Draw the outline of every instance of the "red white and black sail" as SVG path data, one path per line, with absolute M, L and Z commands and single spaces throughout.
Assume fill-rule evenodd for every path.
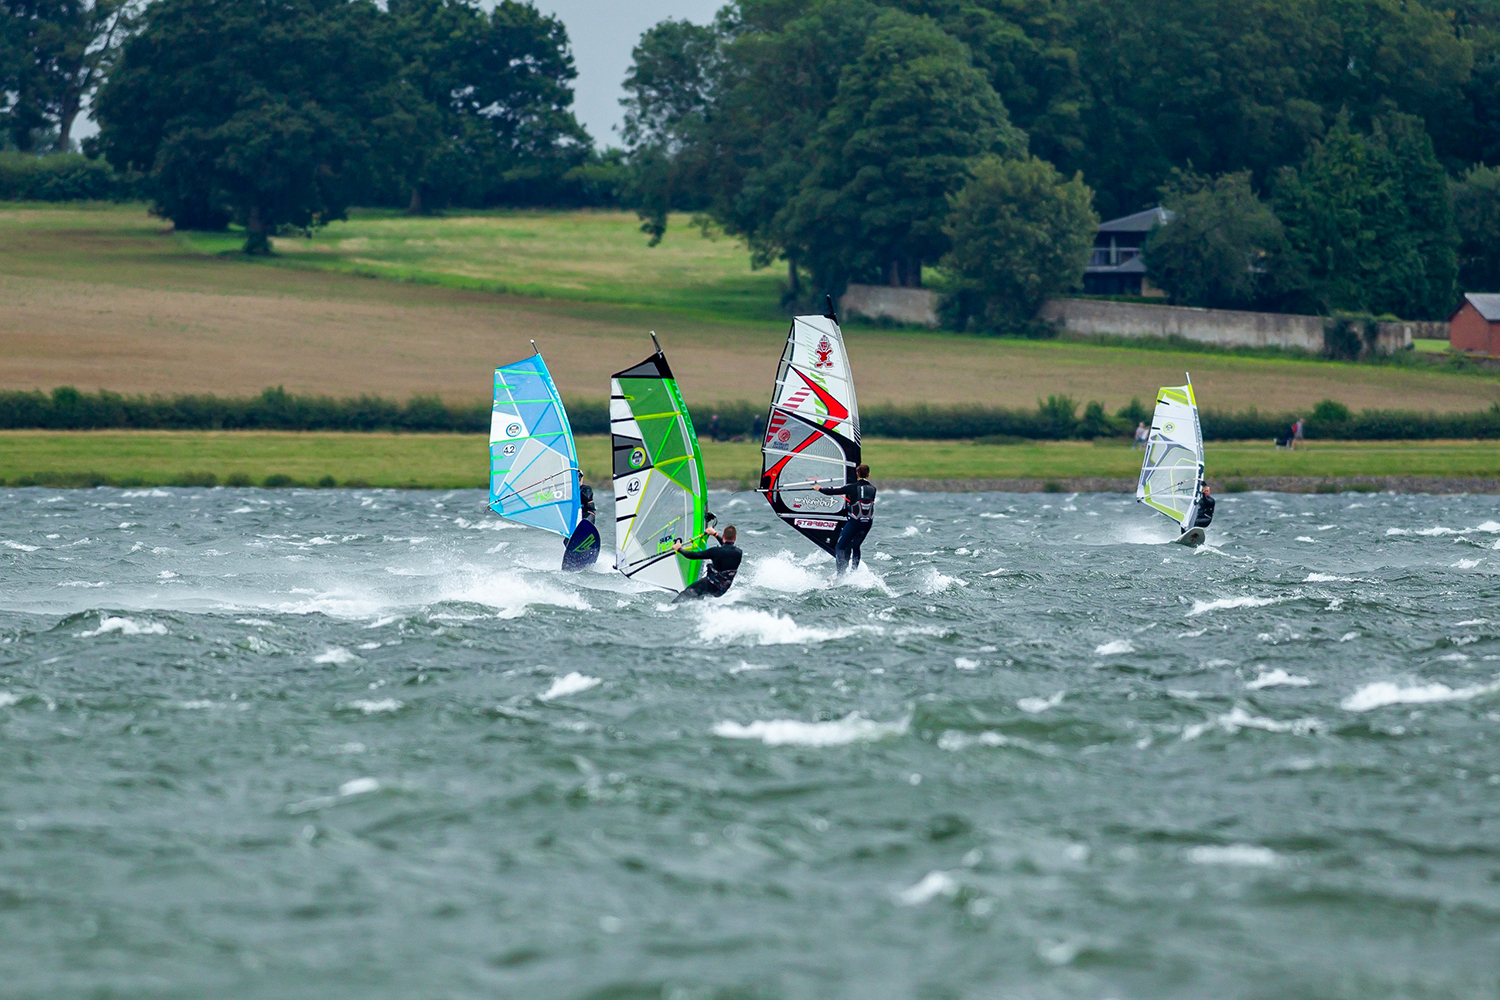
M 794 528 L 831 554 L 844 521 L 845 498 L 817 493 L 818 487 L 842 486 L 855 481 L 855 468 L 860 462 L 860 436 L 857 404 L 850 367 L 840 328 L 832 316 L 798 316 L 793 321 L 776 377 L 763 445 L 763 472 L 760 486 L 776 513 Z

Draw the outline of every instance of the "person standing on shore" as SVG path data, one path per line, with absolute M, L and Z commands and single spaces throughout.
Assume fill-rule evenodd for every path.
M 852 564 L 852 568 L 858 570 L 861 559 L 861 545 L 873 526 L 873 515 L 877 490 L 868 479 L 870 470 L 867 464 L 859 464 L 856 469 L 857 481 L 841 487 L 819 487 L 818 492 L 826 495 L 846 497 L 845 520 L 835 545 L 836 572 L 841 575 Z
M 1144 449 L 1148 446 L 1149 438 L 1149 430 L 1143 422 L 1139 422 L 1135 431 L 1133 450 L 1138 449 Z
M 1294 451 L 1300 442 L 1304 441 L 1304 421 L 1302 417 L 1298 416 L 1295 421 L 1292 428 L 1292 434 L 1291 447 Z

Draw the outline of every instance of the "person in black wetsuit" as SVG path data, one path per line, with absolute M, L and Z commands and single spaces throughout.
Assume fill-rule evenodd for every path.
M 1215 512 L 1216 502 L 1211 494 L 1211 489 L 1206 483 L 1202 488 L 1198 511 L 1194 526 L 1200 528 L 1206 528 L 1211 524 Z
M 586 484 L 580 484 L 581 518 L 591 523 L 595 523 L 597 511 L 592 487 Z
M 716 548 L 697 551 L 685 550 L 681 542 L 675 543 L 673 548 L 683 557 L 694 560 L 706 560 L 710 562 L 706 576 L 679 594 L 674 603 L 708 597 L 723 597 L 732 584 L 742 560 L 743 554 L 736 544 L 737 532 L 733 524 L 724 528 L 722 533 L 711 527 L 705 528 L 705 534 L 718 538 L 719 544 Z
M 835 545 L 836 572 L 842 574 L 850 565 L 857 570 L 861 560 L 861 545 L 873 526 L 873 515 L 877 489 L 868 479 L 870 470 L 867 464 L 861 464 L 856 468 L 857 482 L 840 487 L 819 487 L 818 492 L 828 495 L 844 496 L 847 501 L 845 514 L 846 518 Z

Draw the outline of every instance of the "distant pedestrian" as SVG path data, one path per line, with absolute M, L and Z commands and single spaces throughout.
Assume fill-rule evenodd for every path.
M 1144 449 L 1148 447 L 1149 437 L 1149 430 L 1143 422 L 1139 422 L 1135 431 L 1133 449 Z
M 1304 420 L 1298 415 L 1292 427 L 1292 435 L 1291 446 L 1294 451 L 1298 444 L 1304 440 Z
M 757 441 L 763 441 L 764 429 L 765 429 L 764 418 L 758 413 L 752 422 L 751 439 Z
M 719 414 L 715 413 L 711 417 L 709 425 L 709 436 L 712 440 L 721 441 L 724 439 L 722 434 L 720 418 Z

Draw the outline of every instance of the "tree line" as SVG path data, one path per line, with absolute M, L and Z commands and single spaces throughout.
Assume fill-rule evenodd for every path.
M 735 0 L 708 26 L 665 21 L 642 37 L 628 81 L 626 141 L 644 230 L 660 239 L 670 210 L 689 210 L 747 242 L 757 263 L 785 261 L 794 294 L 807 276 L 816 292 L 853 282 L 916 285 L 925 266 L 940 265 L 948 319 L 958 325 L 1025 328 L 1042 297 L 1077 286 L 1098 220 L 1165 204 L 1176 216 L 1145 248 L 1150 276 L 1178 302 L 1294 311 L 1386 313 L 1417 319 L 1444 317 L 1460 289 L 1500 288 L 1500 0 L 1138 0 Z
M 418 213 L 451 206 L 622 203 L 638 210 L 649 241 L 659 241 L 674 210 L 743 240 L 756 266 L 784 265 L 789 300 L 813 301 L 852 282 L 937 287 L 952 326 L 1027 331 L 1043 298 L 1076 287 L 1099 220 L 1162 204 L 1174 214 L 1145 247 L 1148 276 L 1180 304 L 1442 318 L 1463 290 L 1500 290 L 1500 0 L 848 0 L 731 0 L 707 26 L 668 19 L 643 34 L 627 77 L 622 149 L 600 149 L 572 115 L 573 59 L 562 23 L 516 0 L 0 0 L 0 145 L 13 151 L 67 150 L 79 111 L 87 106 L 101 130 L 85 144 L 181 228 L 245 227 L 248 251 L 266 251 L 271 235 L 341 219 L 351 204 L 397 205 Z M 18 190 L 84 190 L 97 179 L 69 165 L 65 181 L 33 172 L 9 185 Z

